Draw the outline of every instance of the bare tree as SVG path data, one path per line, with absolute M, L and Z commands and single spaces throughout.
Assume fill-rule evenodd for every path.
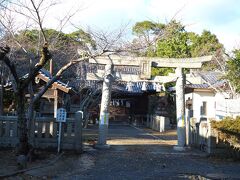
M 41 0 L 37 2 L 33 0 L 31 0 L 31 6 L 24 4 L 23 1 L 14 2 L 12 3 L 18 7 L 26 8 L 25 9 L 28 13 L 23 12 L 16 8 L 11 9 L 12 7 L 5 6 L 0 5 L 6 10 L 13 11 L 26 17 L 32 21 L 29 20 L 28 24 L 34 23 L 39 26 L 39 38 L 41 39 L 40 44 L 43 44 L 40 52 L 40 56 L 36 62 L 35 64 L 35 58 L 27 50 L 18 40 L 15 36 L 16 35 L 13 30 L 12 23 L 9 19 L 1 19 L 0 22 L 1 24 L 9 35 L 8 41 L 5 41 L 5 45 L 0 45 L 0 59 L 8 68 L 13 78 L 13 87 L 16 98 L 15 101 L 17 109 L 19 136 L 19 145 L 18 154 L 26 156 L 29 151 L 28 135 L 29 127 L 27 124 L 27 118 L 29 121 L 32 119 L 33 109 L 34 105 L 51 86 L 55 82 L 62 77 L 62 76 L 68 69 L 76 64 L 81 62 L 86 61 L 91 58 L 95 58 L 102 55 L 112 53 L 117 53 L 121 51 L 121 44 L 119 43 L 122 35 L 122 31 L 114 37 L 108 38 L 110 34 L 101 32 L 99 33 L 92 33 L 93 36 L 96 42 L 96 46 L 94 48 L 86 44 L 79 47 L 77 55 L 72 56 L 67 62 L 66 64 L 60 66 L 59 70 L 54 74 L 48 82 L 44 85 L 40 91 L 33 93 L 32 87 L 32 83 L 38 74 L 40 69 L 44 67 L 53 57 L 49 50 L 52 46 L 51 41 L 50 43 L 43 27 L 43 23 L 44 13 L 42 14 L 41 8 L 44 7 L 43 9 L 47 9 L 55 3 L 51 3 L 49 6 L 44 6 L 45 0 Z M 19 75 L 18 70 L 16 63 L 12 60 L 11 51 L 8 42 L 10 42 L 9 39 L 20 47 L 27 55 L 29 62 L 29 66 L 27 76 Z M 25 96 L 27 92 L 31 92 L 31 99 L 30 103 L 26 103 L 26 98 Z M 82 106 L 90 106 L 90 102 L 83 103 Z M 1 15 L 1 18 L 9 17 Z M 25 116 L 28 110 L 28 117 Z M 10 22 L 8 25 L 5 21 Z M 8 15 L 5 11 L 4 14 Z

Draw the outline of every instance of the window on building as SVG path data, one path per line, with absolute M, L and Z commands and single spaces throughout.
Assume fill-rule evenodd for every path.
M 202 104 L 201 108 L 200 106 L 201 110 L 200 108 L 201 115 L 202 115 L 206 116 L 207 114 L 207 102 L 205 101 L 203 101 Z

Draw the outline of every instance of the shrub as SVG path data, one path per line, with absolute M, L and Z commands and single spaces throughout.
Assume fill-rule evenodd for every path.
M 212 127 L 217 129 L 223 132 L 228 133 L 234 135 L 240 136 L 240 116 L 236 117 L 235 119 L 231 117 L 227 117 L 220 121 L 212 121 Z

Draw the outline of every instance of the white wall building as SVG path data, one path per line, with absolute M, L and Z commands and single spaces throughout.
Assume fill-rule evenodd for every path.
M 199 123 L 201 118 L 213 118 L 218 120 L 224 117 L 229 116 L 233 117 L 240 116 L 240 99 L 230 99 L 229 97 L 228 88 L 225 80 L 222 80 L 220 77 L 221 74 L 217 72 L 209 72 L 199 73 L 198 71 L 198 75 L 203 79 L 204 83 L 200 84 L 187 84 L 185 87 L 185 101 L 191 104 L 190 111 L 190 115 L 188 115 L 188 107 L 186 107 L 186 116 L 194 117 Z

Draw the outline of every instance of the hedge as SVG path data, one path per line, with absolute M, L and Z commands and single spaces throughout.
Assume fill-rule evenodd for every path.
M 236 117 L 235 119 L 231 117 L 227 117 L 220 121 L 212 121 L 211 123 L 212 127 L 217 129 L 223 132 L 228 133 L 234 135 L 240 136 L 240 116 Z

